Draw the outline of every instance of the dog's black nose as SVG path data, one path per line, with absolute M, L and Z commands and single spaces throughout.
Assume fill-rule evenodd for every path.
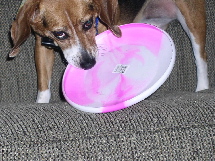
M 80 65 L 82 69 L 87 70 L 92 68 L 96 63 L 96 62 L 95 58 L 93 58 L 87 57 L 89 58 L 85 58 L 81 61 Z

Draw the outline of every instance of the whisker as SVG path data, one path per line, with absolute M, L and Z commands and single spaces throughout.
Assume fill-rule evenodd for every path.
M 105 45 L 99 45 L 98 47 L 98 51 L 101 56 L 102 56 L 106 55 L 104 54 L 107 53 L 107 47 L 106 49 Z

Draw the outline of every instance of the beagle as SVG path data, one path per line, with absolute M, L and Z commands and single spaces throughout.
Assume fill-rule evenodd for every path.
M 193 50 L 196 61 L 197 69 L 197 79 L 198 81 L 196 91 L 204 90 L 209 88 L 207 73 L 207 56 L 205 51 L 206 33 L 206 25 L 205 0 L 118 0 L 24 0 L 12 25 L 11 30 L 11 35 L 14 45 L 14 46 L 8 57 L 15 57 L 19 52 L 19 48 L 22 44 L 28 38 L 32 31 L 34 31 L 36 39 L 35 52 L 35 59 L 38 78 L 38 94 L 36 102 L 39 103 L 48 103 L 51 97 L 50 86 L 52 71 L 54 60 L 54 49 L 41 45 L 44 37 L 46 37 L 53 41 L 55 45 L 60 47 L 68 63 L 79 68 L 86 70 L 91 68 L 95 65 L 97 56 L 97 48 L 95 40 L 96 31 L 101 32 L 110 29 L 115 36 L 120 37 L 122 34 L 118 25 L 129 23 L 148 23 L 159 27 L 165 29 L 172 20 L 176 19 L 180 22 L 190 39 L 192 43 Z M 97 26 L 96 19 L 100 19 Z

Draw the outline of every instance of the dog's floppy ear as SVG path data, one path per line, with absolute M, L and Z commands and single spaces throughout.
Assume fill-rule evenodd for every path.
M 121 37 L 122 34 L 120 28 L 116 25 L 118 20 L 119 12 L 118 0 L 95 0 L 96 4 L 97 3 L 99 10 L 99 17 L 108 27 L 113 33 L 115 35 L 118 37 Z
M 19 52 L 19 46 L 26 41 L 26 39 L 30 36 L 31 32 L 31 30 L 30 21 L 35 11 L 35 9 L 38 4 L 38 0 L 23 0 L 23 4 L 22 4 L 14 21 L 12 24 L 11 31 L 11 37 L 13 41 L 14 46 L 13 47 L 12 51 L 10 52 L 9 57 L 15 57 Z

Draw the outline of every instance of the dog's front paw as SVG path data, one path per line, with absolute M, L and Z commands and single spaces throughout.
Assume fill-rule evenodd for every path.
M 51 96 L 51 94 L 50 89 L 48 89 L 44 91 L 38 91 L 38 93 L 36 103 L 49 103 Z

